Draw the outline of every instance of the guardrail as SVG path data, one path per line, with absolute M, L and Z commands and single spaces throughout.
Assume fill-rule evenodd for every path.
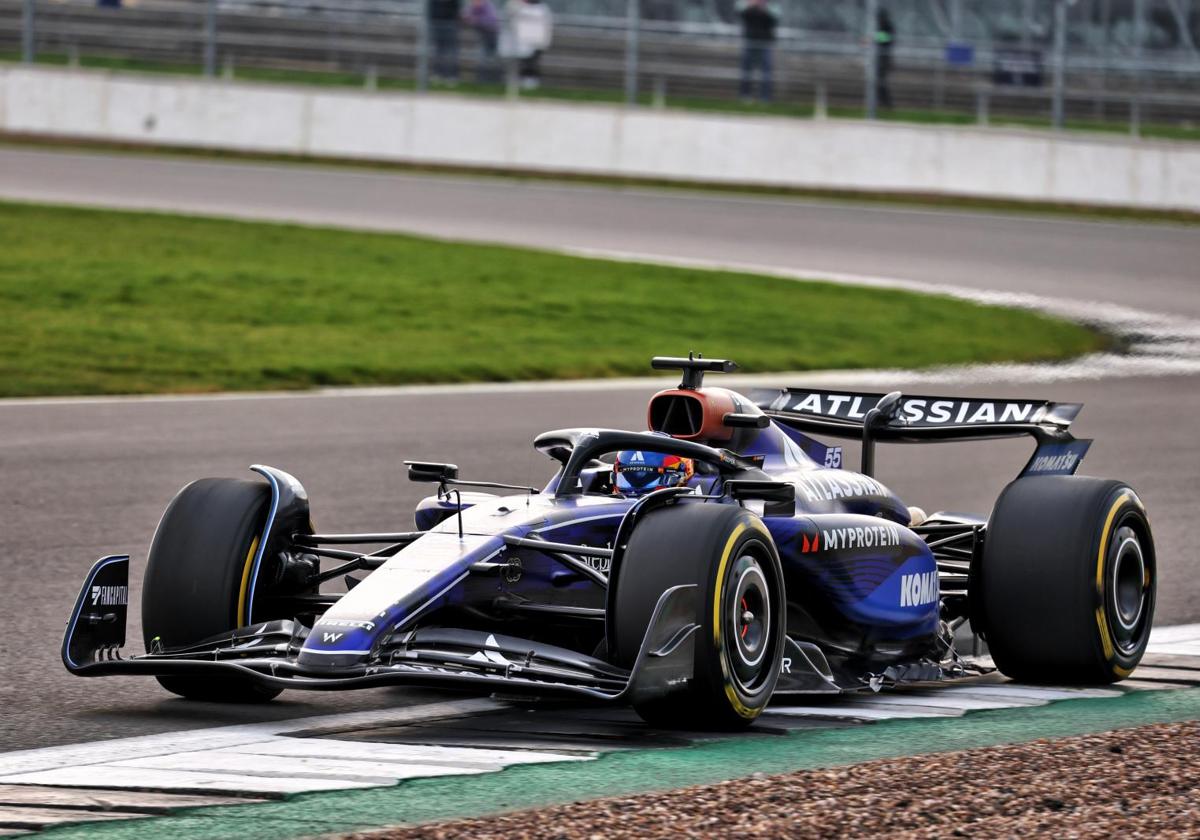
M 407 0 L 316 0 L 299 4 L 245 0 L 146 0 L 128 8 L 98 7 L 82 0 L 0 0 L 0 50 L 26 59 L 139 69 L 317 82 L 425 87 L 433 52 L 421 4 Z M 1125 126 L 1136 135 L 1147 122 L 1187 127 L 1200 123 L 1200 61 L 1062 52 L 1043 73 L 1053 84 L 1032 88 L 992 84 L 990 70 L 997 55 L 989 44 L 976 49 L 971 67 L 949 66 L 942 48 L 919 43 L 897 48 L 888 85 L 897 112 L 920 120 L 986 123 L 1003 119 L 1042 121 L 1060 126 L 1079 122 Z M 737 28 L 720 22 L 696 23 L 641 20 L 636 11 L 645 0 L 630 0 L 630 19 L 559 15 L 552 47 L 543 60 L 545 87 L 560 96 L 719 107 L 737 100 L 741 43 Z M 795 114 L 873 114 L 876 90 L 872 46 L 808 31 L 784 29 L 775 48 L 775 110 Z M 506 78 L 492 90 L 520 96 L 511 67 L 485 67 L 472 36 L 464 31 L 458 60 L 465 78 Z
M 920 193 L 1194 211 L 1200 208 L 1195 173 L 1200 172 L 1200 144 L 1137 140 L 1121 137 L 829 119 L 821 120 L 741 118 L 676 110 L 396 92 L 380 93 L 344 88 L 262 84 L 170 75 L 11 66 L 0 69 L 0 132 L 43 137 L 283 155 L 357 159 L 495 171 L 534 172 L 731 185 L 763 185 L 818 190 Z

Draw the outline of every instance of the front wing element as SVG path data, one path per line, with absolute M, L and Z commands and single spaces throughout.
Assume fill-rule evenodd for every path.
M 366 663 L 343 667 L 303 666 L 296 660 L 309 629 L 298 622 L 283 620 L 254 624 L 180 648 L 160 649 L 152 643 L 148 653 L 122 659 L 128 603 L 128 556 L 108 556 L 98 561 L 89 572 L 69 621 L 61 652 L 66 669 L 77 676 L 215 674 L 239 675 L 279 688 L 326 690 L 362 688 L 393 684 L 464 685 L 502 693 L 573 694 L 603 700 L 641 699 L 664 695 L 693 675 L 697 586 L 683 585 L 670 588 L 661 595 L 631 670 L 565 648 L 482 631 L 434 627 L 392 633 Z

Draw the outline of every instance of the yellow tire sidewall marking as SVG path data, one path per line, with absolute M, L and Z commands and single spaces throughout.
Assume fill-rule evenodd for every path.
M 741 535 L 747 529 L 745 523 L 739 523 L 732 531 L 726 543 L 718 566 L 713 604 L 713 639 L 719 650 L 721 639 L 721 623 L 720 618 L 721 596 L 730 558 L 735 544 Z
M 1122 492 L 1112 506 L 1106 516 L 1097 557 L 1096 578 L 1096 591 L 1099 602 L 1095 614 L 1105 659 L 1111 661 L 1116 653 L 1106 620 L 1106 601 L 1104 593 L 1104 564 L 1112 525 L 1118 511 L 1127 502 L 1131 501 L 1129 492 Z M 1115 674 L 1122 677 L 1128 676 L 1129 672 L 1115 665 L 1112 665 Z
M 761 712 L 761 708 L 753 708 L 746 706 L 733 688 L 721 644 L 721 603 L 725 580 L 734 546 L 738 540 L 747 529 L 752 529 L 760 532 L 769 538 L 769 533 L 757 520 L 749 523 L 741 522 L 734 528 L 726 542 L 718 567 L 713 598 L 713 639 L 722 671 L 725 694 L 735 712 L 745 719 L 752 720 Z
M 250 577 L 253 563 L 261 538 L 256 534 L 251 544 L 245 562 L 240 586 L 236 618 L 239 627 L 248 621 L 247 611 L 249 606 L 247 601 Z

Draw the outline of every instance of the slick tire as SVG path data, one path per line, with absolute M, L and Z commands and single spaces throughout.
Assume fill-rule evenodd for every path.
M 151 545 L 143 584 L 142 603 L 143 634 L 147 649 L 188 645 L 246 624 L 248 588 L 252 562 L 259 545 L 271 497 L 269 486 L 260 482 L 222 478 L 206 478 L 187 485 L 174 498 L 163 515 Z M 281 692 L 235 676 L 194 676 L 170 675 L 156 678 L 166 690 L 192 700 L 235 703 L 265 702 Z
M 698 588 L 693 678 L 681 689 L 655 699 L 633 703 L 637 713 L 648 723 L 666 728 L 733 730 L 749 726 L 768 704 L 780 675 L 786 616 L 784 584 L 779 556 L 770 534 L 757 516 L 736 505 L 685 502 L 647 513 L 632 531 L 617 578 L 613 601 L 614 661 L 624 667 L 633 667 L 659 597 L 672 586 L 694 583 Z
M 1118 481 L 1078 476 L 1046 476 L 1020 479 L 1009 484 L 998 499 L 987 528 L 984 550 L 975 584 L 980 587 L 984 635 L 998 670 L 1015 679 L 1036 682 L 1102 684 L 1124 679 L 1136 667 L 1145 650 L 1153 620 L 1156 588 L 1156 560 L 1152 535 L 1144 507 L 1133 489 Z

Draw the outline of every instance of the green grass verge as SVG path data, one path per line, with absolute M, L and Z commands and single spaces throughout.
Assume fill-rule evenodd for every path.
M 745 103 L 733 98 L 682 96 L 668 96 L 664 103 L 667 108 L 710 112 L 812 119 L 815 110 L 811 102 L 781 101 L 770 103 Z M 364 74 L 345 71 L 239 66 L 233 68 L 233 79 L 273 83 L 363 88 L 366 80 Z M 79 67 L 134 72 L 200 75 L 203 67 L 197 65 L 100 56 L 80 56 Z M 928 124 L 971 125 L 977 123 L 974 113 L 934 109 L 903 108 L 878 112 L 878 119 L 889 122 Z M 592 103 L 622 103 L 624 99 L 623 91 L 549 87 L 520 93 L 521 98 Z M 1140 126 L 1141 135 L 1148 138 L 1200 141 L 1200 126 L 1190 123 L 1146 122 Z M 1063 127 L 1069 131 L 1127 135 L 1130 129 L 1127 119 L 1076 119 L 1067 119 Z M 465 82 L 453 88 L 434 86 L 431 90 L 444 95 L 505 96 L 503 85 Z M 1005 116 L 1001 113 L 993 115 L 991 124 L 1049 130 L 1053 127 L 1049 116 Z M 380 90 L 416 90 L 414 79 L 382 76 L 375 81 Z M 829 108 L 829 116 L 846 119 L 861 119 L 866 116 L 863 108 Z M 65 53 L 39 53 L 37 63 L 60 66 L 69 64 Z M 652 93 L 643 90 L 638 103 L 648 106 L 653 103 Z M 0 61 L 17 62 L 19 55 L 0 52 Z
M 876 367 L 1063 358 L 1102 348 L 1108 339 L 1081 326 L 1027 311 L 978 305 L 949 298 L 730 273 L 610 262 L 504 247 L 444 242 L 406 236 L 166 215 L 0 203 L 0 306 L 7 328 L 0 332 L 0 396 L 270 389 L 338 385 L 520 380 L 646 374 L 650 355 L 694 350 L 738 360 L 749 371 Z
M 814 768 L 849 765 L 875 759 L 953 751 L 1093 733 L 1148 724 L 1191 720 L 1200 715 L 1200 690 L 1140 691 L 1117 698 L 1069 700 L 1041 707 L 972 712 L 961 718 L 896 720 L 839 729 L 801 730 L 786 735 L 730 738 L 685 748 L 617 751 L 590 762 L 519 765 L 491 774 L 414 779 L 393 787 L 300 795 L 283 802 L 197 809 L 167 817 L 62 827 L 44 833 L 55 840 L 141 840 L 166 836 L 176 840 L 220 840 L 237 837 L 271 840 L 491 814 L 553 804 L 670 789 L 745 777 L 757 772 L 774 774 Z

